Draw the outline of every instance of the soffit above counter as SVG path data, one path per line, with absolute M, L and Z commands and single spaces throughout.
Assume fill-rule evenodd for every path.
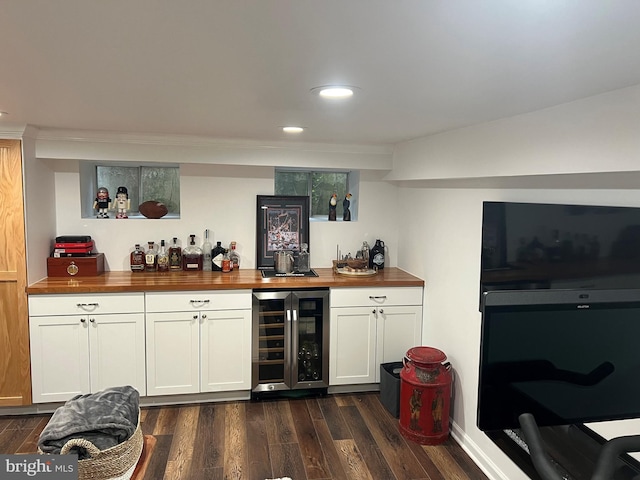
M 55 130 L 39 129 L 36 140 L 36 158 L 51 159 L 135 162 L 155 162 L 260 166 L 342 168 L 377 170 L 391 170 L 393 146 L 382 145 L 378 146 L 364 145 L 308 143 L 294 142 L 267 142 L 238 139 L 220 139 L 204 137 L 173 135 L 143 135 L 122 133 Z

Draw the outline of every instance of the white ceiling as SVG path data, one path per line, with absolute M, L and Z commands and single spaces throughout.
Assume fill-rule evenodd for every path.
M 0 0 L 0 111 L 10 112 L 0 119 L 0 126 L 30 124 L 41 128 L 203 136 L 215 138 L 384 145 L 527 112 L 640 83 L 640 0 L 297 0 Z M 353 85 L 361 88 L 350 102 L 323 102 L 309 92 L 312 87 L 337 83 Z M 290 124 L 304 125 L 308 130 L 296 137 L 285 136 L 277 127 Z

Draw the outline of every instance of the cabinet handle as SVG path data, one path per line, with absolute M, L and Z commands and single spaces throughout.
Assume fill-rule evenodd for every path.
M 205 319 L 207 318 L 207 315 L 206 314 L 202 314 L 202 317 L 200 318 Z
M 82 318 L 80 319 L 81 323 L 85 323 L 86 321 L 86 319 L 84 318 Z
M 374 314 L 378 313 L 377 312 L 375 308 L 372 310 L 373 315 Z
M 198 315 L 196 314 L 194 314 L 193 317 L 194 321 L 196 319 L 198 319 Z
M 286 318 L 287 322 L 290 322 L 291 320 L 291 310 L 287 310 L 286 313 Z
M 193 300 L 193 299 L 189 301 L 191 304 L 206 304 L 210 302 L 210 300 L 209 299 L 201 300 Z
M 97 303 L 79 303 L 78 302 L 77 307 L 81 308 L 86 307 L 98 307 L 99 305 L 99 303 L 95 302 Z
M 91 318 L 88 320 L 92 323 L 95 323 L 95 318 Z
M 381 296 L 369 296 L 369 299 L 372 300 L 376 301 L 377 300 L 386 300 L 387 296 L 385 295 Z
M 293 321 L 296 322 L 297 322 L 297 310 L 293 310 Z
M 384 310 L 383 309 L 379 309 L 379 313 L 382 314 L 384 313 Z

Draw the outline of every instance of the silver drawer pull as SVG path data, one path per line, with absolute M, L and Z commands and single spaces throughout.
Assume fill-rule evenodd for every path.
M 204 300 L 190 300 L 190 303 L 195 304 L 195 303 L 200 304 L 205 303 L 205 304 L 210 302 L 209 298 Z
M 99 305 L 99 303 L 79 303 L 78 302 L 77 307 L 81 308 L 86 307 L 98 307 Z

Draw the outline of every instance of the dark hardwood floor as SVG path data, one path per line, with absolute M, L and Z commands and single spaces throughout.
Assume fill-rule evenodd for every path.
M 141 408 L 141 423 L 144 435 L 152 435 L 157 439 L 144 480 L 261 480 L 288 476 L 295 480 L 352 480 L 356 479 L 391 480 L 484 480 L 488 479 L 452 438 L 437 446 L 423 446 L 405 439 L 398 433 L 398 421 L 383 408 L 377 393 L 295 398 Z M 0 417 L 0 453 L 35 453 L 38 437 L 51 415 Z

